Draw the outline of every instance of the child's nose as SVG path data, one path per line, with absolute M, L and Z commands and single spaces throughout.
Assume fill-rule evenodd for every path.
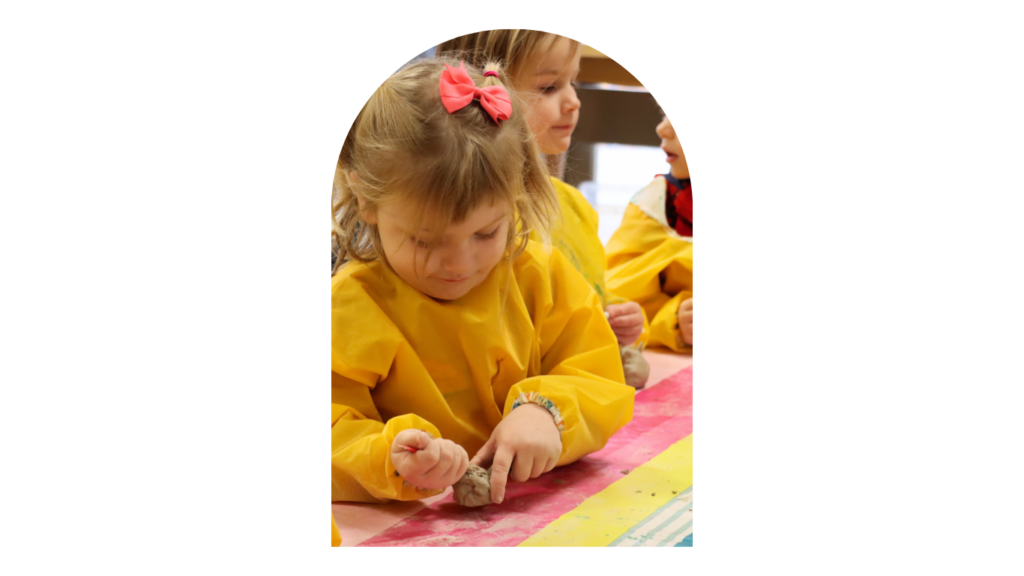
M 441 264 L 446 273 L 452 276 L 460 276 L 472 271 L 473 259 L 470 251 L 462 248 L 455 248 L 457 249 L 448 250 L 442 255 Z
M 580 108 L 581 104 L 574 87 L 570 85 L 567 92 L 567 97 L 564 103 L 564 108 L 566 112 L 572 112 Z
M 674 137 L 674 131 L 671 124 L 667 118 L 663 118 L 663 120 L 657 125 L 656 130 L 656 134 L 661 138 L 666 139 L 670 139 Z

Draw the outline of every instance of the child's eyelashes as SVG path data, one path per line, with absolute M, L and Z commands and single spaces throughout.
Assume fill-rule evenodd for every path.
M 575 80 L 564 84 L 553 84 L 540 87 L 537 89 L 540 93 L 545 94 L 549 94 L 556 93 L 564 87 L 570 87 L 575 90 L 579 89 L 579 82 Z
M 414 236 L 410 236 L 409 241 L 413 243 L 417 248 L 428 249 L 434 247 L 434 242 L 422 240 Z M 495 238 L 500 229 L 500 226 L 489 233 L 477 233 L 476 237 L 481 240 L 490 240 Z

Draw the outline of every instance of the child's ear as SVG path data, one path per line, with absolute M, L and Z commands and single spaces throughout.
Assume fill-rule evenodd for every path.
M 359 207 L 360 215 L 369 225 L 377 225 L 376 211 L 372 209 L 367 209 L 366 202 L 359 194 L 358 190 L 354 190 Z M 357 189 L 360 180 L 357 172 L 353 170 L 348 173 L 348 177 L 353 189 Z
M 356 197 L 359 205 L 360 215 L 364 221 L 371 225 L 377 225 L 377 219 L 376 210 L 367 208 L 365 200 L 360 197 Z

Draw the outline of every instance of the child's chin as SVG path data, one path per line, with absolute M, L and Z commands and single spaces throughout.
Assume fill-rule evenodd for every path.
M 688 170 L 684 169 L 677 165 L 670 165 L 670 172 L 672 176 L 678 179 L 683 180 L 688 179 L 689 175 Z
M 466 286 L 453 286 L 450 288 L 446 288 L 442 287 L 424 291 L 427 295 L 436 300 L 442 300 L 446 301 L 458 299 L 466 294 L 472 288 L 471 284 Z
M 542 152 L 547 155 L 561 154 L 567 151 L 571 143 L 571 135 L 569 136 L 551 138 L 543 148 Z

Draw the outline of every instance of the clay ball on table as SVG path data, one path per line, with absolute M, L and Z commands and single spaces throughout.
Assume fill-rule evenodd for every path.
M 453 485 L 454 499 L 458 504 L 469 507 L 483 506 L 491 503 L 490 488 L 490 469 L 485 469 L 471 464 L 462 478 Z

